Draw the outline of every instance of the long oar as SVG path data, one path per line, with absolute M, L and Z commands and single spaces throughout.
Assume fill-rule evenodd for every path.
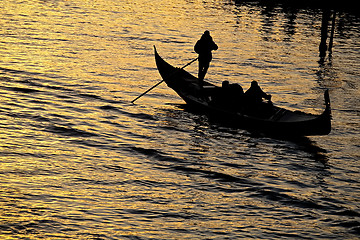
M 171 74 L 164 79 L 153 86 L 133 100 L 130 102 L 133 103 L 141 97 L 143 96 L 159 85 L 163 82 L 171 77 L 180 70 L 181 70 L 188 66 L 197 60 L 199 59 L 198 58 L 194 59 L 179 69 L 176 70 Z

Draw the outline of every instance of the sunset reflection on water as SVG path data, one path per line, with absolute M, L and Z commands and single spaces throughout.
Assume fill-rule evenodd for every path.
M 340 11 L 332 58 L 327 57 L 323 63 L 318 62 L 322 9 L 288 9 L 281 5 L 271 6 L 233 1 L 105 1 L 61 1 L 14 0 L 2 2 L 0 24 L 0 129 L 0 238 L 50 239 L 55 238 L 138 239 L 293 238 L 355 238 L 359 227 L 358 197 L 359 113 L 359 17 Z M 274 103 L 290 109 L 318 113 L 324 108 L 323 91 L 329 88 L 333 111 L 333 130 L 329 136 L 290 140 L 276 139 L 215 124 L 205 116 L 184 109 L 184 102 L 164 83 L 131 105 L 130 101 L 161 80 L 155 65 L 153 48 L 155 44 L 162 57 L 172 65 L 180 67 L 198 57 L 192 48 L 205 30 L 209 30 L 218 46 L 206 79 L 219 86 L 223 80 L 240 83 L 247 90 L 252 80 L 257 80 L 265 91 L 272 94 Z M 196 61 L 185 69 L 196 76 Z

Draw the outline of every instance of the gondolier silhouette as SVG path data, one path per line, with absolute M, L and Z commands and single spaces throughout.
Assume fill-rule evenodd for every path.
M 203 84 L 203 81 L 209 67 L 210 63 L 212 59 L 212 50 L 216 50 L 219 48 L 218 47 L 215 43 L 210 35 L 210 31 L 205 31 L 201 37 L 196 43 L 194 47 L 195 52 L 199 55 L 198 59 L 199 61 L 199 65 L 198 78 L 201 85 Z

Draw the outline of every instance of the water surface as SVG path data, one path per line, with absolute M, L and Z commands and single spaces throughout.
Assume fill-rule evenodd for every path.
M 359 189 L 359 68 L 359 17 L 345 11 L 338 14 L 332 55 L 319 62 L 320 33 L 322 10 L 314 8 L 295 9 L 275 4 L 270 6 L 234 1 L 144 1 L 110 1 L 13 0 L 3 2 L 0 11 L 0 112 L 0 238 L 39 239 L 233 239 L 249 238 L 268 239 L 290 238 L 313 239 L 356 239 L 360 234 Z M 290 109 L 318 113 L 324 108 L 323 91 L 329 89 L 332 103 L 333 127 L 330 135 L 293 140 L 277 139 L 219 125 L 204 116 L 186 110 L 181 99 L 165 85 L 161 85 L 134 104 L 129 102 L 160 80 L 154 61 L 153 45 L 157 46 L 159 53 L 173 65 L 181 67 L 196 57 L 193 46 L 204 30 L 210 30 L 218 47 L 206 79 L 218 85 L 224 80 L 240 83 L 246 90 L 252 80 L 258 80 L 264 90 L 272 94 L 274 103 Z M 195 63 L 185 69 L 196 75 L 198 68 Z

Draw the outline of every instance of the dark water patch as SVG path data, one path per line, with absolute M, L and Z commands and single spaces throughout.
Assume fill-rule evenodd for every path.
M 57 113 L 50 112 L 49 114 L 48 112 L 48 116 L 53 117 L 53 119 L 52 117 L 53 122 L 63 121 L 65 119 L 70 120 L 68 119 L 73 119 L 73 117 L 64 115 L 61 115 Z
M 39 110 L 45 110 L 43 111 L 47 110 L 43 107 L 41 107 L 40 106 L 53 105 L 55 105 L 52 102 L 40 99 L 32 99 L 27 102 L 32 103 L 40 107 L 37 107 L 33 107 L 30 109 Z
M 138 113 L 134 113 L 127 111 L 129 110 L 124 110 L 118 107 L 111 105 L 106 105 L 98 107 L 98 108 L 105 111 L 114 111 L 130 117 L 133 118 L 144 120 L 157 120 L 154 115 L 143 113 L 142 112 Z M 124 102 L 119 102 L 122 104 L 124 104 Z M 119 103 L 118 101 L 115 103 Z
M 294 138 L 289 140 L 296 144 L 299 149 L 305 152 L 310 154 L 314 160 L 323 164 L 325 165 L 326 167 L 329 159 L 327 155 L 327 150 L 317 145 L 317 143 L 313 141 L 306 137 L 301 137 L 303 138 Z
M 23 194 L 23 199 L 28 201 L 39 200 L 46 202 L 52 202 L 60 200 L 66 200 L 73 201 L 76 197 L 77 196 L 58 195 L 48 194 L 50 193 L 37 194 L 29 192 L 30 193 Z M 32 211 L 39 211 L 39 209 L 35 208 L 31 208 Z M 38 213 L 39 215 L 42 213 Z
M 21 168 L 3 169 L 0 172 L 0 174 L 3 174 L 8 176 L 10 175 L 8 174 L 13 175 L 20 177 L 24 177 L 43 176 L 55 176 L 61 174 L 60 172 L 55 171 L 47 169 L 41 168 L 35 166 L 35 167 L 30 168 L 26 169 Z M 28 155 L 26 154 L 21 154 L 24 155 Z
M 78 104 L 76 103 L 80 103 L 79 102 L 72 100 L 70 100 L 74 97 L 70 95 L 61 94 L 63 93 L 60 94 L 52 93 L 56 98 L 60 100 L 65 99 L 64 102 Z
M 20 84 L 28 86 L 26 87 L 14 87 L 12 90 L 26 93 L 39 92 L 47 93 L 50 95 L 54 94 L 54 90 L 65 92 L 71 92 L 78 85 L 71 85 L 67 84 L 64 87 L 64 83 L 58 80 L 64 79 L 68 79 L 67 77 L 50 74 L 37 73 L 33 72 L 14 70 L 8 69 L 4 71 L 6 74 L 10 73 L 10 77 L 7 75 L 6 80 L 9 84 Z M 5 69 L 0 67 L 0 71 Z M 5 78 L 0 79 L 5 80 Z
M 184 129 L 179 128 L 179 126 L 171 126 L 167 125 L 165 126 L 160 126 L 158 127 L 166 131 L 174 131 L 185 132 L 189 132 Z
M 359 213 L 353 210 L 349 210 L 344 207 L 344 202 L 339 203 L 335 204 L 330 201 L 322 201 L 307 199 L 300 196 L 295 196 L 284 193 L 280 193 L 281 189 L 264 188 L 256 190 L 256 194 L 252 194 L 253 197 L 265 198 L 265 199 L 273 201 L 279 204 L 279 203 L 287 207 L 291 206 L 296 208 L 309 209 L 313 210 L 326 216 L 340 216 L 345 218 L 349 220 L 337 220 L 332 217 L 327 220 L 325 219 L 321 220 L 324 222 L 329 222 L 329 224 L 335 226 L 339 226 L 352 229 L 350 230 L 357 234 L 360 227 L 359 221 L 354 219 L 359 217 Z
M 120 148 L 117 146 L 113 146 L 109 144 L 107 143 L 109 142 L 102 142 L 91 138 L 85 137 L 79 137 L 81 138 L 77 138 L 66 140 L 71 144 L 76 144 L 80 145 L 84 148 L 98 148 L 102 150 L 117 150 Z M 91 157 L 95 157 L 98 156 L 101 157 L 99 155 L 95 155 Z M 91 135 L 90 137 L 92 137 Z
M 360 213 L 359 211 L 344 209 L 346 210 L 343 209 L 333 212 L 334 215 L 336 215 L 348 217 L 360 217 Z
M 114 239 L 116 238 L 108 238 L 110 237 L 104 234 L 90 233 L 78 233 L 76 236 L 77 238 L 84 239 L 99 240 L 103 240 Z M 137 239 L 133 237 L 131 238 L 129 239 Z
M 172 182 L 170 183 L 165 181 L 161 182 L 153 180 L 137 179 L 133 180 L 128 180 L 122 183 L 124 184 L 124 183 L 132 185 L 148 187 L 150 188 L 157 187 L 166 188 L 164 189 L 171 187 L 177 186 L 177 184 Z
M 326 169 L 327 165 L 328 159 L 327 150 L 321 147 L 314 141 L 306 137 L 277 136 L 266 135 L 262 134 L 255 134 L 252 132 L 249 137 L 250 138 L 245 139 L 251 149 L 255 149 L 259 147 L 259 143 L 264 144 L 268 146 L 272 146 L 272 150 L 271 150 L 274 154 L 278 155 L 280 159 L 291 161 L 292 159 L 288 157 L 292 156 L 295 157 L 295 160 L 298 160 L 302 158 L 306 159 L 310 158 L 322 164 L 321 166 Z M 279 153 L 283 153 L 284 151 L 287 155 L 279 155 Z M 305 166 L 297 165 L 300 168 Z
M 349 219 L 350 220 L 338 221 L 340 220 L 332 221 L 331 226 L 336 227 L 341 227 L 346 229 L 351 233 L 356 234 L 360 236 L 360 222 L 359 220 L 355 220 Z
M 67 77 L 37 73 L 22 71 L 0 68 L 2 70 L 8 73 L 15 74 L 11 77 L 4 78 L 2 77 L 1 79 L 13 84 L 15 83 L 22 84 L 26 85 L 31 87 L 0 87 L 6 90 L 16 92 L 27 93 L 29 94 L 39 92 L 61 99 L 70 99 L 74 98 L 86 99 L 86 101 L 89 99 L 95 100 L 103 102 L 113 103 L 117 103 L 118 101 L 109 100 L 100 96 L 96 94 L 90 93 L 85 93 L 78 89 L 84 89 L 84 86 L 80 86 L 75 84 L 64 84 L 64 82 L 59 82 L 58 79 L 68 79 Z M 76 104 L 79 103 L 77 100 L 72 100 L 71 104 L 72 103 Z M 34 74 L 37 77 L 33 77 Z
M 31 113 L 19 112 L 12 111 L 12 109 L 10 109 L 5 111 L 4 110 L 0 110 L 3 114 L 12 118 L 14 118 L 22 120 L 26 119 L 34 121 L 29 123 L 28 122 L 29 126 L 33 126 L 34 128 L 38 128 L 43 129 L 45 124 L 45 128 L 48 131 L 58 132 L 62 129 L 52 126 L 51 124 L 64 121 L 64 119 L 73 119 L 70 117 L 68 117 L 64 115 L 54 114 L 50 114 L 46 116 L 40 114 L 36 111 Z M 51 126 L 48 125 L 50 124 Z
M 153 115 L 142 113 L 136 113 L 124 112 L 123 110 L 123 113 L 127 115 L 133 117 L 131 118 L 136 118 L 144 120 L 157 120 Z
M 139 147 L 134 147 L 136 146 L 130 148 L 136 152 L 149 156 L 161 156 L 161 155 L 160 151 L 154 149 L 150 149 Z
M 103 165 L 103 168 L 107 170 L 105 171 L 116 172 L 129 172 L 130 170 L 130 169 L 116 165 Z
M 94 94 L 84 93 L 78 93 L 78 96 L 85 98 L 100 100 L 104 101 L 104 100 L 103 98 L 99 96 Z
M 51 156 L 44 153 L 36 153 L 22 152 L 18 152 L 13 149 L 11 150 L 4 150 L 0 151 L 0 156 L 2 156 L 7 157 L 5 156 L 11 157 L 9 156 L 27 157 L 36 158 L 45 159 L 50 157 Z
M 1 67 L 0 66 L 0 70 L 7 73 L 18 74 L 34 75 L 42 75 L 44 74 L 32 72 L 19 70 L 12 69 Z
M 46 127 L 46 129 L 45 130 L 51 133 L 60 134 L 60 135 L 78 137 L 93 137 L 98 135 L 90 132 L 88 131 L 76 129 L 72 127 L 68 126 L 53 125 Z
M 278 190 L 283 191 L 279 189 L 266 188 L 268 189 L 262 188 L 264 189 L 259 189 L 254 195 L 254 197 L 266 198 L 266 199 L 287 205 L 289 205 L 304 208 L 323 209 L 327 208 L 325 206 L 310 200 L 305 199 L 301 199 L 295 196 L 292 196 L 288 194 L 284 193 L 280 193 Z
M 128 213 L 136 216 L 140 216 L 141 218 L 152 219 L 159 219 L 163 218 L 168 219 L 173 219 L 171 218 L 187 220 L 190 219 L 194 220 L 197 219 L 197 220 L 201 219 L 205 219 L 207 218 L 203 215 L 192 212 L 172 212 L 174 211 L 163 212 L 154 210 L 146 209 L 124 209 L 124 211 Z
M 0 228 L 2 228 L 6 231 L 8 231 L 8 234 L 24 234 L 24 238 L 26 235 L 30 236 L 33 234 L 41 234 L 45 232 L 50 232 L 61 227 L 61 223 L 58 222 L 53 220 L 47 219 L 33 219 L 33 220 L 17 222 L 13 222 L 4 224 Z
M 66 109 L 70 111 L 70 112 L 85 113 L 90 113 L 89 109 L 85 108 L 83 108 L 83 102 L 82 102 L 77 99 L 72 98 L 74 97 L 67 98 L 69 97 L 64 96 L 64 100 L 62 100 L 63 103 L 67 103 L 65 104 L 61 104 L 61 106 L 59 106 L 59 108 Z M 77 106 L 79 107 L 76 107 Z
M 119 180 L 119 181 L 104 180 L 100 179 L 90 179 L 78 177 L 76 177 L 72 179 L 72 184 L 76 185 L 85 183 L 87 185 L 105 186 L 116 186 L 122 183 L 123 182 Z
M 41 92 L 40 90 L 36 89 L 27 88 L 19 87 L 3 87 L 5 86 L 1 87 L 1 89 L 2 89 L 15 92 L 26 93 L 34 93 Z
M 3 111 L 4 114 L 8 116 L 13 118 L 26 119 L 31 119 L 35 117 L 38 117 L 31 114 L 19 112 L 10 111 L 13 110 L 11 109 L 8 111 Z M 8 104 L 10 105 L 18 107 L 22 107 L 20 105 L 12 104 Z
M 1 82 L 10 82 L 11 80 L 11 78 L 7 76 L 1 76 L 0 79 Z M 5 73 L 1 73 L 0 71 L 0 75 L 3 75 Z
M 130 146 L 129 147 L 130 150 L 142 154 L 148 157 L 158 161 L 160 161 L 156 163 L 159 164 L 154 168 L 162 168 L 159 162 L 163 162 L 175 163 L 184 162 L 184 160 L 182 159 L 167 155 L 158 150 L 154 149 L 149 149 L 140 147 Z
M 115 127 L 120 129 L 121 128 L 126 128 L 126 126 L 122 124 L 115 121 L 110 121 L 115 119 L 118 117 L 116 116 L 106 116 L 102 118 L 108 119 L 110 120 L 105 120 L 101 121 L 101 123 L 107 124 Z
M 304 182 L 292 180 L 287 180 L 286 183 L 290 184 L 295 185 L 300 188 L 308 188 L 312 186 L 309 184 L 307 184 Z M 276 178 L 277 180 L 281 180 L 280 178 Z M 272 176 L 267 176 L 270 177 Z
M 200 175 L 200 176 L 219 181 L 219 182 L 228 183 L 239 183 L 239 184 L 253 187 L 254 186 L 261 186 L 262 184 L 254 182 L 248 179 L 229 175 L 229 174 L 222 173 L 214 171 L 209 170 L 199 169 L 183 166 L 174 166 L 173 169 L 187 173 L 196 174 Z
M 359 221 L 351 220 L 349 221 L 344 221 L 340 223 L 336 224 L 337 225 L 348 228 L 352 228 L 354 227 L 358 228 L 360 227 L 360 223 Z
M 118 111 L 118 108 L 114 106 L 110 105 L 103 105 L 105 106 L 100 106 L 99 109 L 104 110 L 109 110 Z
M 14 222 L 12 223 L 0 224 L 1 233 L 6 235 L 10 235 L 17 234 L 17 235 L 21 234 L 28 235 L 35 234 L 39 234 L 38 225 L 39 224 L 31 223 Z
M 30 86 L 39 88 L 43 89 L 47 89 L 46 90 L 46 92 L 53 93 L 53 91 L 54 90 L 56 90 L 63 93 L 67 92 L 69 93 L 75 91 L 74 88 L 78 85 L 64 85 L 64 83 L 60 82 L 59 83 L 57 79 L 60 77 L 52 76 L 46 76 L 45 74 L 44 78 L 22 78 L 19 80 L 17 80 L 17 82 Z M 52 91 L 47 91 L 48 90 L 52 90 Z

